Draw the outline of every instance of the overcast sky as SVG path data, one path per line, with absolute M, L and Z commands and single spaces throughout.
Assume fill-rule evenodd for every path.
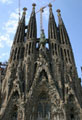
M 53 2 L 53 12 L 57 23 L 58 25 L 58 20 L 56 11 L 58 8 L 61 9 L 61 14 L 65 25 L 67 29 L 72 46 L 74 54 L 76 65 L 78 72 L 80 78 L 81 76 L 81 71 L 80 67 L 82 66 L 82 0 L 55 0 L 55 2 Z M 10 51 L 12 44 L 15 32 L 16 32 L 16 30 L 18 22 L 18 0 L 0 0 L 0 61 L 7 61 L 9 57 Z M 40 9 L 40 7 L 41 7 L 49 3 L 52 0 L 20 0 L 21 2 L 21 12 L 22 14 L 22 9 L 23 7 L 27 7 L 28 8 L 26 18 L 26 24 L 28 24 L 28 19 L 29 21 L 30 14 L 32 10 L 32 3 L 36 2 L 35 3 L 37 4 L 36 9 L 36 11 Z M 48 30 L 47 32 L 48 24 L 49 10 L 47 7 L 44 12 L 43 18 L 44 24 L 43 26 L 45 30 L 46 38 L 48 35 Z M 38 35 L 39 38 L 40 34 L 40 28 L 39 30 L 40 25 L 40 21 L 39 19 L 40 17 L 39 12 L 36 17 L 37 17 Z

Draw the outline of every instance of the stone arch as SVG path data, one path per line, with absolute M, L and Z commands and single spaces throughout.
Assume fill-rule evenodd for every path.
M 17 105 L 14 105 L 11 112 L 11 118 L 9 119 L 13 120 L 17 120 L 17 113 L 18 109 Z
M 80 111 L 79 106 L 76 99 L 75 95 L 72 93 L 70 93 L 68 97 L 67 108 L 67 112 L 68 116 L 67 117 L 71 120 L 79 120 L 80 118 Z
M 53 117 L 56 117 L 56 115 L 55 116 L 56 112 L 55 113 L 54 108 L 57 108 L 55 109 L 62 112 L 56 114 L 58 115 L 57 117 L 61 116 L 63 120 L 64 116 L 63 110 L 61 110 L 60 103 L 60 98 L 61 100 L 59 93 L 57 89 L 54 81 L 52 77 L 48 68 L 49 67 L 45 65 L 42 69 L 37 69 L 37 70 L 33 83 L 31 88 L 30 88 L 28 96 L 29 96 L 29 101 L 27 101 L 27 104 L 29 105 L 27 105 L 30 111 L 32 112 L 34 104 L 34 102 L 35 100 L 37 104 L 39 102 L 36 101 L 36 97 L 38 100 L 38 97 L 42 91 L 45 91 L 48 95 L 50 99 L 49 100 L 50 105 L 51 109 L 50 107 L 51 115 L 50 113 L 51 118 L 49 119 L 56 119 Z M 45 81 L 39 82 L 37 83 L 38 80 L 40 76 L 42 71 L 45 71 L 47 75 L 48 81 L 47 81 L 43 82 Z M 30 120 L 32 119 L 32 115 L 31 117 L 30 114 L 26 113 L 28 117 L 29 119 L 30 117 Z
M 50 67 L 45 65 L 44 67 L 40 69 L 41 68 L 38 68 L 36 73 L 35 76 L 33 83 L 30 89 L 32 92 L 35 87 L 36 89 L 37 82 L 42 71 L 45 71 L 46 74 L 48 79 L 48 85 L 52 87 L 51 88 L 57 91 L 58 97 L 60 97 L 59 93 L 58 92 L 56 87 L 58 86 L 55 85 L 55 81 L 53 79 L 51 74 L 50 73 L 49 69 L 48 68 Z M 52 83 L 53 83 L 53 84 L 52 85 Z
M 19 46 L 17 53 L 17 61 L 19 59 L 20 51 L 21 50 Z
M 49 114 L 50 110 L 50 100 L 48 92 L 46 88 L 41 87 L 40 86 L 38 90 L 37 88 L 33 91 L 32 98 L 26 103 L 30 103 L 26 106 L 30 106 L 26 108 L 27 112 L 28 112 L 27 108 L 28 109 L 29 108 L 29 113 L 26 113 L 27 118 L 31 119 L 29 120 L 35 120 L 33 119 L 40 120 L 38 119 L 44 120 L 44 118 L 50 117 L 50 112 Z
M 18 98 L 19 97 L 19 93 L 16 89 L 16 91 L 14 91 L 12 95 L 14 98 Z
M 24 56 L 24 53 L 25 49 L 26 48 L 22 47 L 20 53 L 20 58 L 21 60 Z
M 39 42 L 36 42 L 35 47 L 37 51 L 39 48 Z
M 45 47 L 48 51 L 50 48 L 48 41 L 45 45 Z
M 50 119 L 50 110 L 51 112 L 50 105 L 51 107 L 49 100 L 48 94 L 44 91 L 42 91 L 38 97 L 38 101 L 37 110 L 38 115 L 37 116 L 37 120 L 42 119 L 40 118 Z
M 74 95 L 72 94 L 70 94 L 68 100 L 68 102 L 74 102 Z
M 37 61 L 34 65 L 34 71 L 35 69 L 34 73 L 35 75 L 37 68 Z
M 40 82 L 43 78 L 44 79 L 48 82 L 48 77 L 46 71 L 44 69 L 40 72 L 39 76 L 39 80 L 36 82 Z
M 16 57 L 17 49 L 16 47 L 13 58 L 15 61 Z

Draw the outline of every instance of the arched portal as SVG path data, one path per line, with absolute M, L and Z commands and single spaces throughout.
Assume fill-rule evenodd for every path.
M 37 99 L 38 100 L 34 101 L 33 106 L 31 108 L 31 112 L 30 117 L 29 115 L 30 120 L 50 120 L 50 115 L 51 107 L 48 95 L 45 91 L 42 91 L 39 95 L 38 93 Z
M 37 111 L 37 120 L 42 120 L 47 119 L 45 120 L 50 120 L 50 114 L 51 108 L 50 104 L 49 99 L 46 93 L 44 91 L 41 93 L 40 94 L 38 97 Z
M 11 116 L 11 120 L 17 120 L 17 107 L 18 106 L 14 105 L 13 110 Z

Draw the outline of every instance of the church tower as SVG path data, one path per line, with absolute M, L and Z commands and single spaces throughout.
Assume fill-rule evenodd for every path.
M 72 49 L 68 34 L 61 15 L 61 11 L 59 9 L 57 10 L 58 16 L 58 22 L 59 20 L 58 26 L 57 26 L 51 4 L 49 4 L 49 13 L 48 34 L 48 40 L 45 36 L 45 33 L 43 29 L 41 29 L 40 38 L 37 38 L 37 31 L 36 14 L 35 10 L 36 4 L 33 4 L 32 12 L 27 26 L 25 23 L 26 15 L 26 8 L 22 9 L 24 10 L 21 18 L 18 24 L 17 30 L 14 39 L 10 54 L 10 56 L 5 76 L 0 88 L 0 95 L 1 93 L 0 102 L 0 120 L 82 120 L 82 93 L 81 80 L 78 76 Z

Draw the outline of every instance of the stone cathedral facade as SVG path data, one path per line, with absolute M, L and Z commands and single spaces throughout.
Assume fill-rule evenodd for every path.
M 25 9 L 19 22 L 12 46 L 6 74 L 2 82 L 2 84 L 0 90 L 0 120 L 82 120 L 82 92 L 81 81 L 78 77 L 77 71 L 74 59 L 73 53 L 68 34 L 67 33 L 64 23 L 62 19 L 61 14 L 59 9 L 57 10 L 58 14 L 58 19 L 59 23 L 57 27 L 51 5 L 50 3 L 49 6 L 49 14 L 48 35 L 48 39 L 45 38 L 45 34 L 43 29 L 42 28 L 40 38 L 37 38 L 37 27 L 35 9 L 35 4 L 33 4 L 33 7 L 29 22 L 27 26 L 26 27 L 25 20 L 25 14 L 26 9 Z

